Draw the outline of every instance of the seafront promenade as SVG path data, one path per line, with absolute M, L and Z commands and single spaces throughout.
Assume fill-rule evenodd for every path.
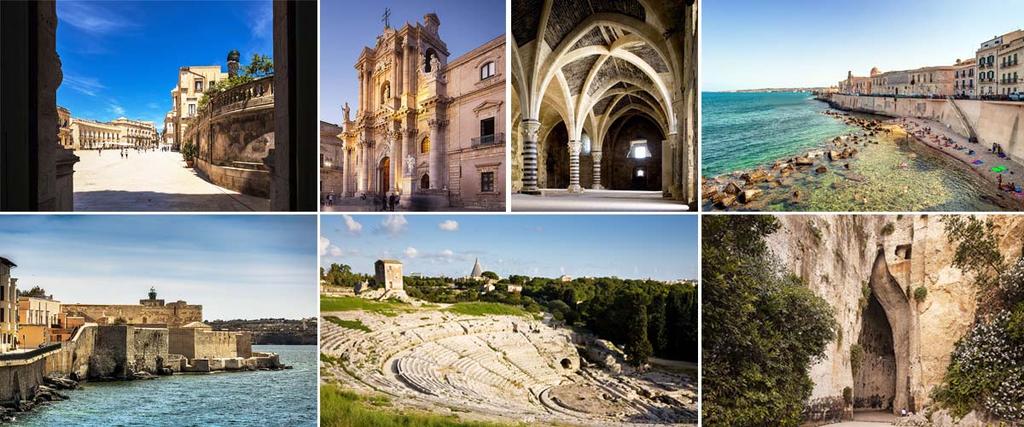
M 952 158 L 984 179 L 997 189 L 999 184 L 1011 184 L 1016 187 L 1024 186 L 1024 166 L 1006 156 L 1002 157 L 992 151 L 991 146 L 986 147 L 979 143 L 972 143 L 965 137 L 938 122 L 916 118 L 899 118 L 892 120 L 901 126 L 917 141 Z M 1024 210 L 1024 193 L 998 189 L 1002 197 L 999 204 L 1009 209 Z

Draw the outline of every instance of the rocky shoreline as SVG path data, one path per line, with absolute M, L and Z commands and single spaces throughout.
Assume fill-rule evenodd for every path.
M 38 386 L 33 392 L 31 399 L 23 399 L 17 396 L 13 401 L 0 403 L 0 423 L 7 423 L 16 421 L 18 414 L 30 412 L 38 407 L 59 401 L 67 400 L 68 396 L 60 392 L 64 390 L 73 390 L 81 388 L 80 382 L 69 377 L 59 376 L 45 376 L 43 379 L 43 384 Z
M 868 138 L 893 132 L 881 120 L 860 118 L 830 111 L 822 113 L 843 120 L 846 124 L 859 127 L 863 131 L 849 135 L 838 136 L 829 141 L 823 149 L 809 150 L 805 154 L 777 161 L 767 168 L 761 167 L 748 171 L 738 171 L 728 175 L 702 179 L 702 199 L 716 209 L 740 208 L 757 200 L 764 194 L 765 186 L 770 189 L 789 186 L 794 182 L 789 178 L 795 174 L 825 174 L 830 168 L 837 169 L 850 170 L 850 161 L 868 145 L 878 143 Z M 794 201 L 799 201 L 805 195 L 799 190 L 795 190 L 788 195 Z M 862 181 L 863 177 L 850 172 L 845 178 L 855 181 Z

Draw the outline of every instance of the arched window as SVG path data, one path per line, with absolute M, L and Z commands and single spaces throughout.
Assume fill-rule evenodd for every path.
M 420 189 L 429 189 L 429 178 L 428 174 L 424 174 L 421 178 L 420 185 Z
M 423 153 L 429 153 L 430 149 L 430 141 L 429 137 L 423 139 L 420 145 L 420 152 Z
M 480 80 L 484 80 L 494 76 L 495 72 L 495 64 L 493 61 L 489 61 L 481 66 L 480 71 Z

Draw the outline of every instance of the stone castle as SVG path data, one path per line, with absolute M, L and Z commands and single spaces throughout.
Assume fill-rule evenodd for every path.
M 179 327 L 189 323 L 202 321 L 202 305 L 192 305 L 182 300 L 167 303 L 162 299 L 158 299 L 155 289 L 151 288 L 147 299 L 140 300 L 138 305 L 102 304 L 64 304 L 61 311 L 68 316 L 74 316 L 83 317 L 86 322 L 95 323 L 100 325 L 119 324 L 142 326 L 167 327 Z

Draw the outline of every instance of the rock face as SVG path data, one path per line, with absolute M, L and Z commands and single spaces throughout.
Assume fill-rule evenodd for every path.
M 780 216 L 783 228 L 768 238 L 769 245 L 785 267 L 802 278 L 815 293 L 831 304 L 839 328 L 838 339 L 828 345 L 826 357 L 809 369 L 814 385 L 810 405 L 842 398 L 844 387 L 852 388 L 855 407 L 871 407 L 897 411 L 904 407 L 917 412 L 930 403 L 930 391 L 941 383 L 955 343 L 968 330 L 976 312 L 975 293 L 972 277 L 951 265 L 955 247 L 948 242 L 940 216 L 934 215 L 853 215 L 811 216 Z M 1008 258 L 1019 256 L 1024 235 L 1024 217 L 989 216 L 995 224 L 1001 252 Z M 909 296 L 918 286 L 928 289 L 926 300 L 918 302 Z M 859 371 L 854 376 L 851 353 L 859 353 Z

